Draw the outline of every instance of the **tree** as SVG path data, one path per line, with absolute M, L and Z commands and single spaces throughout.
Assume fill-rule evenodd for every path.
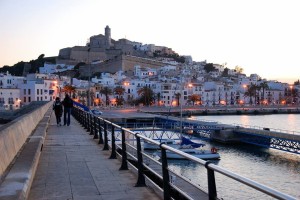
M 120 96 L 121 96 L 125 93 L 125 89 L 121 86 L 118 86 L 114 88 L 114 93 Z
M 188 97 L 189 101 L 192 101 L 194 106 L 195 102 L 200 101 L 201 98 L 200 95 L 196 94 L 193 94 Z
M 214 71 L 218 71 L 217 70 L 213 65 L 213 63 L 207 63 L 204 67 L 204 69 L 206 72 L 207 73 Z
M 262 95 L 262 99 L 263 103 L 265 99 L 264 96 L 265 90 L 268 90 L 269 88 L 268 84 L 266 83 L 268 82 L 262 82 L 261 84 L 260 82 L 260 87 L 263 91 Z
M 157 93 L 157 105 L 160 106 L 161 97 L 161 93 L 159 93 L 161 92 Z
M 145 86 L 141 88 L 137 91 L 137 92 L 140 97 L 138 100 L 140 102 L 147 106 L 151 105 L 153 102 L 155 98 L 155 97 L 154 93 L 152 89 Z
M 180 103 L 181 93 L 175 93 L 175 97 L 177 104 L 177 106 L 180 106 Z
M 222 73 L 223 78 L 224 77 L 227 77 L 229 74 L 229 68 L 226 67 Z
M 68 94 L 72 97 L 74 98 L 74 96 L 76 89 L 74 86 L 70 85 L 65 85 L 63 89 L 64 92 Z
M 235 69 L 236 72 L 239 73 L 243 73 L 244 69 L 242 67 L 238 66 L 236 66 Z
M 252 106 L 253 102 L 252 97 L 257 95 L 254 94 L 256 94 L 256 90 L 255 85 L 251 84 L 247 89 L 247 90 L 244 94 L 245 97 L 249 97 L 250 98 L 249 102 Z
M 118 98 L 116 98 L 116 102 L 117 106 L 121 106 L 124 105 L 125 100 L 124 99 L 122 96 Z
M 85 91 L 78 93 L 79 99 L 80 102 L 84 105 L 86 105 L 86 102 L 87 92 Z
M 109 87 L 105 87 L 101 89 L 100 92 L 100 93 L 105 95 L 105 105 L 108 106 L 109 104 L 109 95 L 113 94 L 112 93 L 112 91 Z

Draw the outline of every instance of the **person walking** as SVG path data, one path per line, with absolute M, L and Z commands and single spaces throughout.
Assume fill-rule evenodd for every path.
M 53 105 L 53 109 L 55 113 L 56 118 L 57 126 L 61 126 L 61 119 L 63 111 L 63 109 L 62 102 L 61 102 L 59 97 L 56 97 L 55 101 Z
M 73 106 L 73 101 L 67 93 L 62 103 L 64 107 L 64 127 L 65 125 L 69 126 L 70 124 L 70 117 Z

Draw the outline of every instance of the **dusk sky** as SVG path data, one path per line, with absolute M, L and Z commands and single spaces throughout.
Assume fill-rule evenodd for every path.
M 93 35 L 104 34 L 104 29 L 106 25 L 110 26 L 112 38 L 116 40 L 123 38 L 147 44 L 154 44 L 158 46 L 166 46 L 171 48 L 181 55 L 191 55 L 194 61 L 204 61 L 220 64 L 227 63 L 227 68 L 234 69 L 237 65 L 243 68 L 247 75 L 255 73 L 266 79 L 292 83 L 294 81 L 300 79 L 300 64 L 299 59 L 300 35 L 299 18 L 300 20 L 299 1 L 295 0 L 243 0 L 212 0 L 208 1 L 200 0 L 154 0 L 150 1 L 134 0 L 112 0 L 106 1 L 98 0 L 0 0 L 0 67 L 7 65 L 12 65 L 20 61 L 29 61 L 36 58 L 41 54 L 45 54 L 46 57 L 58 55 L 59 49 L 79 45 L 85 45 L 88 38 Z

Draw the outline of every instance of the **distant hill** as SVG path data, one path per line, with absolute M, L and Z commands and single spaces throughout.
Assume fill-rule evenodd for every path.
M 34 73 L 39 71 L 39 67 L 42 67 L 44 64 L 46 62 L 55 64 L 56 60 L 56 57 L 44 57 L 44 54 L 41 54 L 38 58 L 29 62 L 22 62 L 24 61 L 19 62 L 12 66 L 8 66 L 6 65 L 1 68 L 0 69 L 0 73 L 6 73 L 7 71 L 11 74 L 17 76 L 22 76 L 28 73 Z

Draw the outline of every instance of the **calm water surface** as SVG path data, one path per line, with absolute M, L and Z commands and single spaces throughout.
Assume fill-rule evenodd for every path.
M 207 142 L 206 148 L 213 146 L 217 147 L 221 156 L 221 160 L 213 162 L 231 171 L 265 185 L 300 199 L 300 155 L 249 145 L 226 145 L 218 143 Z M 266 127 L 300 132 L 300 115 L 291 115 L 256 115 L 223 116 L 201 116 L 193 117 L 193 119 L 200 120 L 208 120 L 217 121 L 222 123 L 231 124 L 235 123 L 239 124 Z M 218 198 L 227 199 L 272 199 L 272 198 L 230 179 L 220 174 L 216 173 Z M 206 171 L 203 167 L 188 161 L 170 161 L 170 167 L 189 178 L 193 181 L 201 186 L 205 190 L 207 190 L 207 184 Z

